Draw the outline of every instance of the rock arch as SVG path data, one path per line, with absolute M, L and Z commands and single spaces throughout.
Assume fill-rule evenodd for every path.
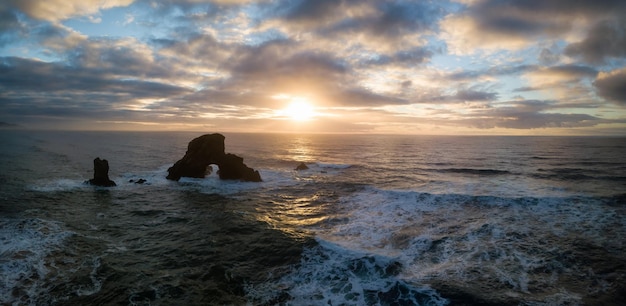
M 224 136 L 218 133 L 203 135 L 194 139 L 189 142 L 187 151 L 182 159 L 176 162 L 173 166 L 168 169 L 167 179 L 178 181 L 182 177 L 205 178 L 207 166 L 214 164 L 219 167 L 219 175 L 220 179 L 230 179 L 246 181 L 258 182 L 262 181 L 259 172 L 245 165 L 242 158 L 234 154 L 229 153 L 225 153 Z

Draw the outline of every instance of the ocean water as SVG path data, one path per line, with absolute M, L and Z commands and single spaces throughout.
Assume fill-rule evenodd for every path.
M 202 179 L 165 180 L 167 168 L 183 156 L 188 142 L 203 133 L 137 132 L 59 132 L 0 130 L 0 304 L 7 305 L 519 305 L 624 305 L 626 293 L 626 138 L 571 137 L 472 137 L 430 136 L 226 134 L 226 151 L 244 157 L 245 164 L 260 171 L 263 183 L 220 181 L 215 174 Z M 111 177 L 119 186 L 105 189 L 82 184 L 92 177 L 92 162 L 95 156 L 109 160 Z M 308 164 L 310 170 L 293 170 L 301 162 Z M 142 178 L 146 184 L 129 182 Z

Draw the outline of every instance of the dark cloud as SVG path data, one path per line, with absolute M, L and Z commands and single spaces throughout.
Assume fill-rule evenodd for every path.
M 113 78 L 109 75 L 100 73 L 97 69 L 89 69 L 82 67 L 73 67 L 58 63 L 49 63 L 18 58 L 0 58 L 0 90 L 4 94 L 0 96 L 0 110 L 14 114 L 19 114 L 62 116 L 84 115 L 88 113 L 96 116 L 100 115 L 105 116 L 107 112 L 124 105 L 130 107 L 139 99 L 151 98 L 156 99 L 180 95 L 188 93 L 188 89 L 166 84 L 148 81 Z
M 460 31 L 464 37 L 457 37 L 455 42 L 466 48 L 471 48 L 471 43 L 479 44 L 487 42 L 496 47 L 505 45 L 513 47 L 532 43 L 538 39 L 553 38 L 561 38 L 581 24 L 595 23 L 600 20 L 615 20 L 609 24 L 603 22 L 590 31 L 588 38 L 579 44 L 575 44 L 569 47 L 569 54 L 580 54 L 594 60 L 600 57 L 617 53 L 623 54 L 619 47 L 622 43 L 624 34 L 619 35 L 619 29 L 623 29 L 622 25 L 626 15 L 626 0 L 582 1 L 556 0 L 551 1 L 535 0 L 486 0 L 475 2 L 457 15 L 450 15 L 447 21 L 455 21 L 445 27 L 451 32 Z M 605 41 L 609 36 L 619 41 L 612 46 Z M 597 48 L 608 48 L 610 50 L 602 51 Z M 469 30 L 457 28 L 466 26 Z
M 599 96 L 619 104 L 626 105 L 626 68 L 621 68 L 623 69 L 613 71 L 608 73 L 601 73 L 597 79 L 595 80 L 593 84 Z
M 454 99 L 462 101 L 489 101 L 494 100 L 498 97 L 497 93 L 491 92 L 479 91 L 468 89 L 460 90 L 454 95 Z
M 347 72 L 346 66 L 339 60 L 329 53 L 313 51 L 309 51 L 299 52 L 294 42 L 286 40 L 280 40 L 276 41 L 271 41 L 255 47 L 243 47 L 233 54 L 234 61 L 227 64 L 230 68 L 231 73 L 237 76 L 263 76 L 271 78 L 276 76 L 295 77 L 330 77 L 337 74 L 343 74 Z
M 540 63 L 544 64 L 545 65 L 551 65 L 559 61 L 560 55 L 557 53 L 552 52 L 550 49 L 544 48 L 541 52 L 538 59 Z
M 381 14 L 370 19 L 364 19 L 365 23 L 362 25 L 369 29 L 374 33 L 380 35 L 396 36 L 405 34 L 406 32 L 423 31 L 432 29 L 436 20 L 444 13 L 438 7 L 421 2 L 386 2 L 378 5 L 378 9 Z
M 544 70 L 548 73 L 559 74 L 577 77 L 594 77 L 599 73 L 596 69 L 588 66 L 574 65 L 558 65 L 556 66 L 549 67 Z
M 492 77 L 512 75 L 523 73 L 536 70 L 540 68 L 539 66 L 535 65 L 515 65 L 511 66 L 499 66 L 486 69 L 476 70 L 468 70 L 458 71 L 450 74 L 446 76 L 446 79 L 454 81 L 475 80 L 479 79 L 483 77 Z
M 225 51 L 226 47 L 225 44 L 221 43 L 211 35 L 195 33 L 192 32 L 186 35 L 188 37 L 183 37 L 176 40 L 169 38 L 152 39 L 151 42 L 161 49 L 171 51 L 172 53 L 182 57 L 189 57 L 197 59 L 200 58 L 205 58 L 216 61 L 216 54 Z
M 413 35 L 426 32 L 435 29 L 437 21 L 446 13 L 439 4 L 433 2 L 411 1 L 339 0 L 305 0 L 299 1 L 286 0 L 275 2 L 265 7 L 268 13 L 289 29 L 294 29 L 294 33 L 300 33 L 304 30 L 326 39 L 338 39 L 360 34 L 366 41 L 368 37 L 376 41 L 397 42 L 407 35 Z
M 523 100 L 519 101 L 503 102 L 501 106 L 487 108 L 483 111 L 474 114 L 475 119 L 464 119 L 463 122 L 474 126 L 474 127 L 486 129 L 495 128 L 527 129 L 554 128 L 592 127 L 602 123 L 606 123 L 611 121 L 585 114 L 568 114 L 558 113 L 553 110 L 559 105 L 554 101 L 532 100 Z M 549 112 L 545 111 L 552 110 Z
M 383 66 L 392 65 L 411 66 L 419 64 L 426 62 L 433 56 L 433 52 L 425 48 L 421 47 L 417 47 L 409 50 L 405 50 L 399 51 L 391 55 L 380 55 L 375 59 L 364 62 L 368 65 L 385 65 Z
M 349 89 L 343 90 L 332 96 L 333 99 L 337 105 L 344 106 L 369 106 L 367 107 L 376 106 L 406 104 L 410 101 L 396 97 L 378 94 L 366 89 L 356 87 Z
M 482 2 L 482 6 L 490 6 L 496 8 L 503 8 L 507 7 L 512 8 L 516 8 L 525 12 L 536 12 L 557 13 L 572 14 L 570 13 L 589 14 L 594 15 L 610 13 L 626 9 L 626 4 L 620 0 L 579 1 L 561 0 L 553 0 L 549 1 L 539 0 L 491 0 Z
M 288 9 L 284 11 L 283 16 L 286 20 L 297 22 L 312 22 L 316 24 L 328 19 L 332 15 L 336 15 L 342 13 L 342 8 L 346 3 L 348 1 L 334 0 L 303 0 L 301 1 L 287 1 Z
M 351 17 L 342 19 L 330 27 L 324 28 L 323 34 L 351 33 L 358 32 L 381 37 L 388 39 L 393 39 L 409 33 L 423 32 L 434 29 L 438 20 L 444 14 L 444 10 L 435 5 L 421 2 L 408 1 L 384 2 L 379 3 L 374 1 L 369 3 L 375 8 L 375 14 L 351 18 Z
M 590 63 L 603 63 L 607 57 L 622 57 L 626 56 L 626 13 L 621 15 L 618 19 L 610 20 L 604 20 L 597 23 L 589 30 L 585 39 L 580 42 L 569 44 L 565 50 L 565 54 L 571 56 L 582 56 L 584 60 Z
M 494 126 L 498 127 L 518 129 L 554 128 L 592 127 L 604 122 L 604 120 L 590 115 L 582 114 L 569 114 L 547 113 L 534 113 L 512 112 L 509 114 L 505 114 L 499 119 L 494 121 Z
M 513 92 L 526 92 L 539 90 L 543 89 L 539 87 L 525 86 L 523 87 L 519 87 L 514 89 Z
M 13 11 L 5 9 L 0 8 L 0 48 L 7 44 L 15 40 L 23 30 L 18 20 L 16 15 Z
M 67 51 L 67 63 L 72 66 L 96 69 L 101 74 L 107 75 L 124 76 L 132 78 L 170 78 L 175 76 L 173 71 L 169 69 L 167 61 L 155 62 L 151 50 L 146 49 L 146 47 L 131 39 L 124 40 L 107 38 L 98 38 L 85 41 Z

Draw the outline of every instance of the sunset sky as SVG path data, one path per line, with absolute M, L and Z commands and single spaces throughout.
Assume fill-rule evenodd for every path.
M 32 129 L 145 130 L 188 130 L 212 132 L 404 133 L 424 134 L 626 135 L 626 0 L 470 0 L 448 1 L 279 0 L 254 1 L 146 0 L 3 0 L 0 4 L 0 121 Z

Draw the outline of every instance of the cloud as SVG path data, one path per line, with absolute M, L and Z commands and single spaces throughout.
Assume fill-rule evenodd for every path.
M 304 0 L 302 1 L 286 1 L 288 8 L 281 14 L 283 18 L 291 22 L 302 23 L 312 23 L 315 25 L 322 23 L 328 22 L 329 19 L 340 16 L 342 9 L 346 9 L 347 1 L 327 0 Z
M 290 101 L 272 98 L 280 94 L 306 98 L 328 116 L 318 120 L 326 125 L 355 131 L 389 131 L 425 125 L 513 129 L 592 126 L 616 122 L 600 119 L 611 111 L 610 118 L 624 117 L 623 79 L 625 1 L 507 0 L 427 1 L 328 0 L 206 1 L 200 0 L 130 1 L 6 1 L 0 3 L 0 119 L 14 121 L 7 114 L 88 120 L 102 119 L 109 122 L 153 122 L 191 124 L 238 125 L 259 130 L 290 127 L 275 114 Z M 88 24 L 88 20 L 102 19 L 100 24 Z
M 603 63 L 606 58 L 614 58 L 626 56 L 626 13 L 620 16 L 616 19 L 608 20 L 603 20 L 595 24 L 588 32 L 586 38 L 579 42 L 573 43 L 569 45 L 565 48 L 565 54 L 571 56 L 582 56 L 584 60 L 590 63 Z
M 464 89 L 466 90 L 460 90 L 454 95 L 454 99 L 462 101 L 488 101 L 493 100 L 497 98 L 497 93 L 491 92 L 479 91 L 468 89 Z
M 17 9 L 32 18 L 54 22 L 58 22 L 74 16 L 82 16 L 94 14 L 98 12 L 102 9 L 107 9 L 120 6 L 129 6 L 134 0 L 109 0 L 105 1 L 97 0 L 51 0 L 47 1 L 31 0 L 7 0 L 4 6 Z
M 622 68 L 608 72 L 601 72 L 596 79 L 593 84 L 597 91 L 598 95 L 610 101 L 626 106 L 626 68 Z
M 278 29 L 290 37 L 307 37 L 316 40 L 316 44 L 331 46 L 335 50 L 341 50 L 356 47 L 373 52 L 384 52 L 388 54 L 399 49 L 407 50 L 425 43 L 421 36 L 432 32 L 436 25 L 438 18 L 444 14 L 444 10 L 435 2 L 428 3 L 416 1 L 396 1 L 316 0 L 292 1 L 287 0 L 275 2 L 266 7 L 267 14 L 272 17 L 261 22 L 264 28 L 273 28 Z
M 456 54 L 468 54 L 477 50 L 518 49 L 534 44 L 539 39 L 565 38 L 578 27 L 584 27 L 598 20 L 609 19 L 622 20 L 626 11 L 626 2 L 618 0 L 590 1 L 578 1 L 556 0 L 552 1 L 530 0 L 486 0 L 482 1 L 473 1 L 467 4 L 467 8 L 456 14 L 451 14 L 442 20 L 440 25 L 444 32 L 444 38 L 447 42 L 449 51 Z
M 590 83 L 597 76 L 598 72 L 595 68 L 584 65 L 567 64 L 569 65 L 558 65 L 546 67 L 536 67 L 536 69 L 526 71 L 523 75 L 523 79 L 527 80 L 527 86 L 518 87 L 512 91 L 517 92 L 524 92 L 539 91 L 544 98 L 552 99 L 563 102 L 560 103 L 575 103 L 582 107 L 586 104 L 594 104 L 596 103 Z
M 17 58 L 0 58 L 0 93 L 0 108 L 3 113 L 30 116 L 41 115 L 71 117 L 76 116 L 103 117 L 112 112 L 118 113 L 123 110 L 140 110 L 145 102 L 186 94 L 190 91 L 185 88 L 157 82 L 135 79 L 125 79 L 102 73 L 97 68 L 93 69 L 69 66 L 59 63 L 49 63 L 33 60 Z
M 18 20 L 16 14 L 12 11 L 8 10 L 4 10 L 0 8 L 0 48 L 7 44 L 16 39 L 21 35 L 25 34 L 25 30 L 22 25 Z
M 560 58 L 560 54 L 554 52 L 547 48 L 543 48 L 538 58 L 538 59 L 541 64 L 548 65 L 552 65 L 558 62 Z
M 536 69 L 529 70 L 525 72 L 525 77 L 530 80 L 533 85 L 546 88 L 579 82 L 586 79 L 595 78 L 598 73 L 596 69 L 588 66 L 578 65 L 555 65 L 557 66 L 543 67 L 536 67 Z
M 507 76 L 515 75 L 539 69 L 539 66 L 535 65 L 511 65 L 509 66 L 500 66 L 492 67 L 487 69 L 471 70 L 464 70 L 448 73 L 445 77 L 447 80 L 456 81 L 479 80 L 484 79 L 491 79 L 496 77 Z
M 483 109 L 471 115 L 466 119 L 461 119 L 461 124 L 468 124 L 481 129 L 499 128 L 522 129 L 559 128 L 592 127 L 602 123 L 612 122 L 610 121 L 586 114 L 569 114 L 559 113 L 554 110 L 559 106 L 554 101 L 534 100 L 519 100 L 515 101 L 501 102 L 489 108 Z
M 397 65 L 410 66 L 417 65 L 423 63 L 427 61 L 433 56 L 433 52 L 425 48 L 421 47 L 418 47 L 407 50 L 402 50 L 398 51 L 393 54 L 389 55 L 383 54 L 378 56 L 374 59 L 369 59 L 365 61 L 366 64 L 371 65 L 381 65 L 385 66 L 392 65 Z

